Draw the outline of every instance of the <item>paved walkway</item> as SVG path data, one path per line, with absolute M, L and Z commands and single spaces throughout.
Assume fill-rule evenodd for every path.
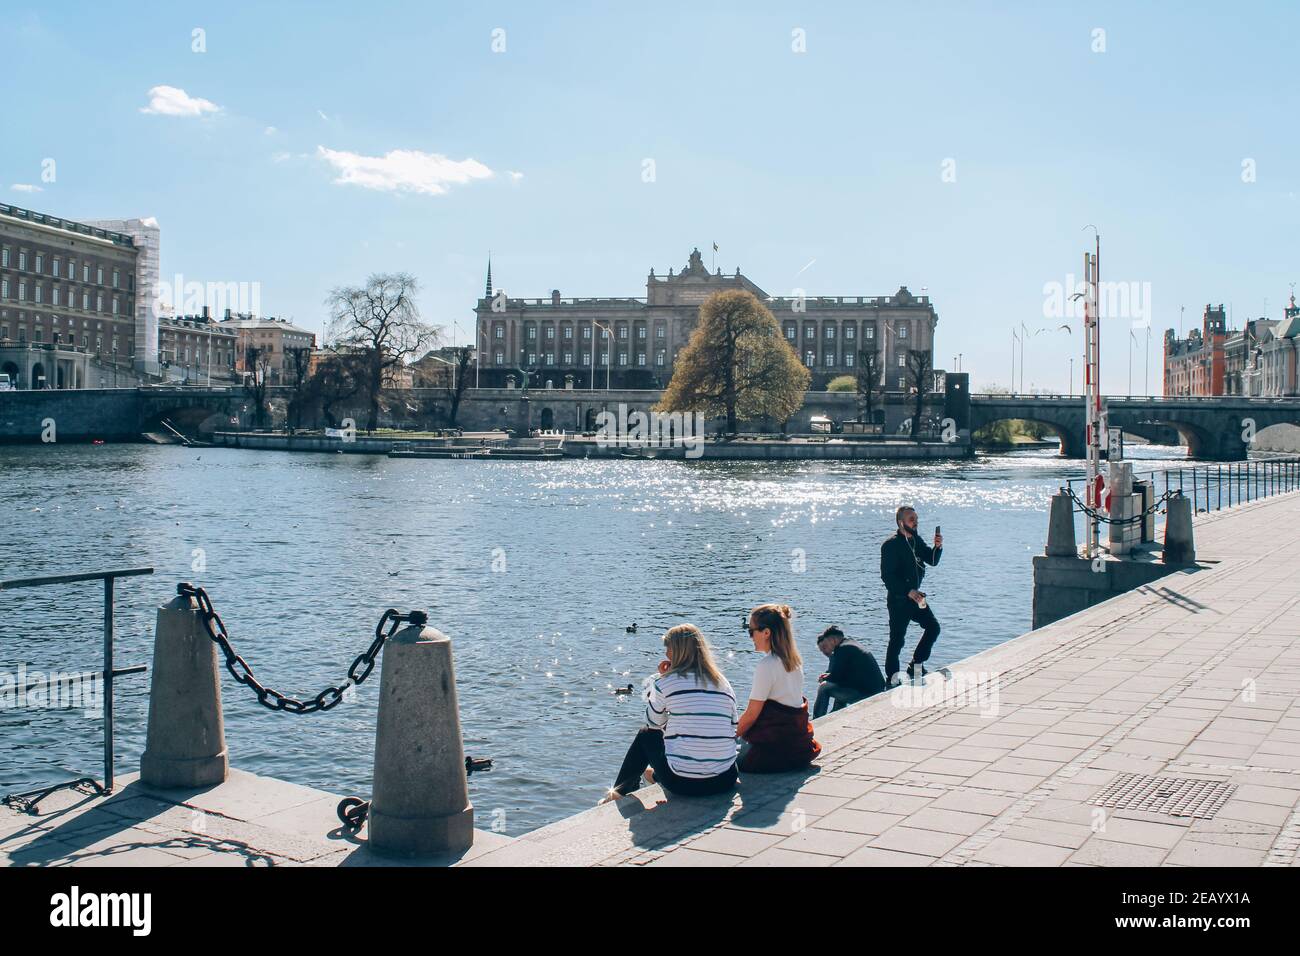
M 668 799 L 655 787 L 514 839 L 478 830 L 474 848 L 461 858 L 418 861 L 432 865 L 1196 865 L 1297 865 L 1300 836 L 1300 591 L 1294 584 L 1300 549 L 1300 493 L 1197 518 L 1197 549 L 1204 568 L 1171 576 L 952 666 L 950 680 L 931 678 L 923 693 L 904 687 L 818 721 L 824 755 L 808 773 L 746 778 L 736 794 L 707 799 Z M 235 771 L 226 784 L 201 792 L 154 791 L 127 776 L 108 800 L 64 792 L 49 798 L 35 818 L 0 808 L 0 861 L 9 865 L 379 865 L 385 863 L 339 826 L 333 812 L 340 796 Z M 1150 776 L 1155 789 L 1132 809 L 1096 804 L 1119 783 L 1131 794 Z

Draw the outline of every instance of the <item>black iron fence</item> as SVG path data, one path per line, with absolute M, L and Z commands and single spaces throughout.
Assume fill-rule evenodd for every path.
M 1133 480 L 1151 482 L 1156 496 L 1180 493 L 1191 500 L 1194 513 L 1216 511 L 1279 494 L 1300 490 L 1300 457 L 1280 457 L 1236 462 L 1212 463 L 1147 471 L 1133 470 Z M 1084 477 L 1068 479 L 1067 488 L 1082 498 L 1086 482 Z
M 25 811 L 34 811 L 36 804 L 54 791 L 70 788 L 89 788 L 102 795 L 112 793 L 114 788 L 114 681 L 116 677 L 146 672 L 146 665 L 117 668 L 114 661 L 114 639 L 115 579 L 153 574 L 153 568 L 149 567 L 7 580 L 0 581 L 0 592 L 90 581 L 103 581 L 103 664 L 98 676 L 103 680 L 103 785 L 88 776 L 22 793 L 8 795 L 3 799 L 6 804 Z

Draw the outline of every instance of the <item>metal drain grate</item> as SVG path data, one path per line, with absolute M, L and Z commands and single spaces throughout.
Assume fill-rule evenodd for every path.
M 1162 813 L 1174 816 L 1211 819 L 1237 789 L 1236 785 L 1221 781 L 1204 779 L 1154 776 L 1123 772 L 1092 801 L 1095 805 L 1120 809 Z

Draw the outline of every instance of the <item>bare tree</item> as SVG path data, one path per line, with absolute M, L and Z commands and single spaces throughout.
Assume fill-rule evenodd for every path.
M 254 407 L 254 427 L 263 427 L 266 419 L 266 402 L 270 379 L 270 355 L 268 350 L 254 345 L 247 345 L 245 352 L 245 385 L 253 397 Z
M 369 407 L 367 430 L 372 431 L 377 427 L 381 395 L 386 378 L 391 379 L 411 355 L 432 345 L 438 337 L 438 328 L 422 322 L 414 297 L 418 290 L 417 280 L 408 273 L 371 274 L 364 287 L 340 287 L 333 289 L 326 301 L 331 316 L 328 331 L 330 343 L 337 351 L 353 350 L 362 360 L 361 386 Z
M 473 350 L 470 346 L 461 346 L 455 350 L 455 360 L 451 370 L 451 380 L 445 390 L 449 404 L 448 423 L 452 428 L 456 427 L 458 414 L 464 393 L 468 385 L 470 360 Z
M 883 379 L 883 372 L 880 353 L 873 348 L 859 349 L 856 382 L 860 412 L 860 419 L 868 423 L 874 423 L 874 412 L 877 400 L 880 396 Z
M 338 421 L 334 411 L 335 406 L 356 396 L 361 390 L 365 371 L 361 357 L 354 353 L 340 353 L 331 351 L 319 357 L 316 367 L 307 383 L 308 402 L 318 403 L 329 427 L 337 427 Z
M 286 350 L 286 360 L 287 384 L 291 390 L 287 408 L 287 419 L 290 433 L 301 426 L 302 409 L 309 397 L 308 385 L 311 353 L 311 347 L 294 347 Z
M 925 397 L 931 376 L 931 352 L 927 350 L 909 349 L 907 353 L 907 367 L 911 381 L 911 387 L 915 397 L 915 403 L 911 426 L 911 437 L 916 440 L 919 436 Z

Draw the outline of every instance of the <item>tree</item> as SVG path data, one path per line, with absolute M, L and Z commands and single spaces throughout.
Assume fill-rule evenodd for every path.
M 287 416 L 290 433 L 296 428 L 301 428 L 302 409 L 309 397 L 308 381 L 309 377 L 311 350 L 308 346 L 286 349 L 286 361 L 287 383 L 291 390 L 287 408 Z
M 907 353 L 907 368 L 915 398 L 914 412 L 911 424 L 911 437 L 916 440 L 919 436 L 925 396 L 928 390 L 931 367 L 931 351 L 925 350 L 909 349 Z
M 448 422 L 451 428 L 456 427 L 457 418 L 462 399 L 468 384 L 470 360 L 474 350 L 469 346 L 461 346 L 455 350 L 455 360 L 451 370 L 452 380 L 445 389 L 447 399 L 449 406 Z
M 338 351 L 354 350 L 361 358 L 361 384 L 369 409 L 367 431 L 377 428 L 381 394 L 386 376 L 391 379 L 394 371 L 404 365 L 407 357 L 432 345 L 438 337 L 438 328 L 422 322 L 414 299 L 419 283 L 408 273 L 372 274 L 364 287 L 339 287 L 332 290 L 326 301 L 331 316 L 328 331 L 331 345 Z
M 736 432 L 737 421 L 766 417 L 785 422 L 801 407 L 811 377 L 781 333 L 776 318 L 753 294 L 738 289 L 711 294 L 700 307 L 698 324 L 675 363 L 672 378 L 655 410 L 663 412 L 694 411 L 710 416 L 726 415 L 728 433 Z
M 247 345 L 245 352 L 246 386 L 253 398 L 254 406 L 254 427 L 262 427 L 265 421 L 267 391 L 270 383 L 270 355 L 268 350 L 254 345 Z
M 883 381 L 883 373 L 879 353 L 872 348 L 859 350 L 856 376 L 861 420 L 873 424 L 876 401 L 880 394 Z
M 328 351 L 319 357 L 316 366 L 307 383 L 307 401 L 320 403 L 321 411 L 330 427 L 338 427 L 338 420 L 334 412 L 334 406 L 354 397 L 361 391 L 365 370 L 362 357 L 352 352 L 343 353 Z
M 827 386 L 827 392 L 854 392 L 857 386 L 855 377 L 851 375 L 842 375 L 836 377 L 829 382 Z

